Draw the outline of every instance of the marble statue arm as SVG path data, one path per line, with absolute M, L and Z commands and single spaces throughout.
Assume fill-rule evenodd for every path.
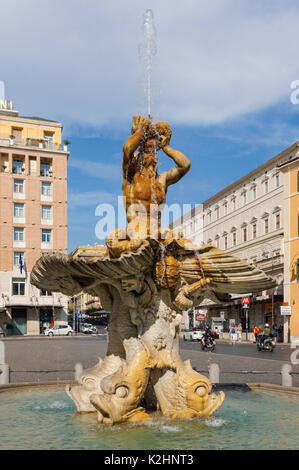
M 168 171 L 161 174 L 160 177 L 165 180 L 167 186 L 174 184 L 180 180 L 189 170 L 191 165 L 187 157 L 182 153 L 176 150 L 172 149 L 168 144 L 162 147 L 165 154 L 169 156 L 175 162 L 177 166 L 172 168 Z
M 123 171 L 123 178 L 128 179 L 129 174 L 133 175 L 135 173 L 137 166 L 137 160 L 134 156 L 134 152 L 136 151 L 140 144 L 146 130 L 148 124 L 146 118 L 139 119 L 139 121 L 135 129 L 134 128 L 135 132 L 128 138 L 123 147 L 123 163 L 122 167 Z

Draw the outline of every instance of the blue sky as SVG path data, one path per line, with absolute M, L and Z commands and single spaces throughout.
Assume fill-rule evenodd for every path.
M 167 203 L 199 204 L 214 194 L 274 156 L 299 139 L 299 106 L 286 101 L 270 107 L 217 125 L 199 126 L 174 125 L 171 143 L 173 147 L 184 152 L 191 161 L 191 170 L 179 183 L 168 188 Z M 130 123 L 128 119 L 127 127 L 111 135 L 106 131 L 103 136 L 85 139 L 74 136 L 71 137 L 71 153 L 69 165 L 69 250 L 73 249 L 79 244 L 90 244 L 103 242 L 96 238 L 95 227 L 99 218 L 94 214 L 97 204 L 110 202 L 117 208 L 117 196 L 121 195 L 121 180 L 122 144 L 129 135 Z M 160 151 L 160 172 L 171 167 L 171 161 Z
M 186 154 L 191 161 L 191 171 L 175 186 L 169 188 L 167 202 L 200 203 L 216 192 L 253 169 L 299 139 L 299 106 L 290 103 L 291 83 L 299 78 L 299 0 L 129 0 L 125 2 L 97 0 L 55 0 L 44 2 L 37 0 L 2 0 L 0 10 L 2 21 L 0 32 L 1 49 L 0 53 L 1 67 L 0 79 L 5 82 L 7 99 L 12 99 L 21 114 L 57 119 L 64 124 L 64 138 L 71 140 L 69 166 L 69 252 L 78 245 L 99 242 L 95 236 L 95 207 L 102 202 L 114 202 L 121 193 L 121 172 L 122 146 L 130 131 L 132 114 L 146 114 L 145 67 L 138 54 L 138 48 L 143 39 L 142 25 L 144 12 L 150 7 L 154 13 L 157 53 L 152 60 L 152 114 L 157 120 L 168 121 L 173 131 L 171 145 Z M 171 163 L 161 154 L 161 170 L 169 168 Z

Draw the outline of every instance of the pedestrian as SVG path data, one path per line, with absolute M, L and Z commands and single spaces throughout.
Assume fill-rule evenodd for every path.
M 255 325 L 253 330 L 254 332 L 255 339 L 254 343 L 257 343 L 257 338 L 259 333 L 259 329 L 257 325 Z
M 239 323 L 236 329 L 237 337 L 239 343 L 241 343 L 242 339 L 242 325 L 243 324 Z
M 234 345 L 237 339 L 237 336 L 235 324 L 233 323 L 230 328 L 229 333 L 230 331 L 230 343 Z

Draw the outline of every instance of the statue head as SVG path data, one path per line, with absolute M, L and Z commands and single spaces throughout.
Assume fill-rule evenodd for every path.
M 160 137 L 160 148 L 162 148 L 166 145 L 169 145 L 172 133 L 170 126 L 165 122 L 158 122 L 155 127 L 156 127 L 157 130 Z

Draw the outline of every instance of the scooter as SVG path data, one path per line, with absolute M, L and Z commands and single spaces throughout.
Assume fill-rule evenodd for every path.
M 206 340 L 204 335 L 201 340 L 201 349 L 204 350 L 207 348 L 208 350 L 213 351 L 214 351 L 215 347 L 216 344 L 214 340 L 211 336 L 207 336 Z
M 274 349 L 276 345 L 276 339 L 273 337 L 269 336 L 264 339 L 264 341 L 261 340 L 261 338 L 258 338 L 257 343 L 257 350 L 260 351 L 264 350 L 266 351 L 273 352 Z

